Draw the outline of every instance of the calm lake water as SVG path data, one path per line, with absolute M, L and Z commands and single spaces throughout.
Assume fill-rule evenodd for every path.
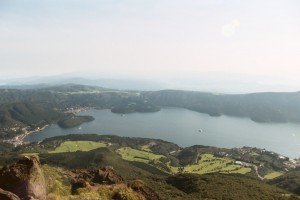
M 220 147 L 229 147 L 227 148 L 247 146 L 263 148 L 291 157 L 291 158 L 300 157 L 300 124 L 285 123 L 279 124 L 267 123 L 263 124 L 254 122 L 246 118 L 237 118 L 225 116 L 217 117 L 211 117 L 207 115 L 184 109 L 174 108 L 165 108 L 160 111 L 155 113 L 135 113 L 123 115 L 111 113 L 110 110 L 96 110 L 92 109 L 81 113 L 81 115 L 90 115 L 95 117 L 94 121 L 83 124 L 79 127 L 68 129 L 63 129 L 56 125 L 51 125 L 41 132 L 29 135 L 26 139 L 28 141 L 38 141 L 46 138 L 60 135 L 89 133 L 106 134 L 112 134 L 122 136 L 141 137 L 161 139 L 172 142 L 184 147 L 199 144 Z M 201 133 L 197 130 L 202 129 Z

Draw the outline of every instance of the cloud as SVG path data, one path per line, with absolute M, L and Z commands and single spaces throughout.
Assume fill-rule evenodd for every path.
M 222 26 L 222 35 L 226 37 L 230 37 L 234 35 L 237 29 L 240 25 L 240 21 L 238 20 L 233 20 L 233 21 L 229 23 Z

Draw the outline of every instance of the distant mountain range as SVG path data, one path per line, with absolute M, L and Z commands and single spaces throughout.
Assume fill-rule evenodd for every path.
M 128 90 L 158 90 L 166 88 L 168 86 L 165 84 L 160 82 L 150 81 L 139 79 L 117 79 L 99 78 L 95 79 L 91 78 L 73 77 L 56 76 L 52 77 L 35 77 L 20 79 L 0 80 L 0 88 L 23 89 L 43 88 L 53 86 L 68 84 L 73 83 L 71 84 L 82 85 L 97 86 L 101 87 L 117 89 Z
M 113 78 L 103 75 L 97 75 L 81 73 L 66 74 L 53 76 L 42 76 L 23 78 L 0 79 L 0 88 L 2 86 L 21 89 L 28 89 L 36 87 L 40 88 L 71 83 L 79 85 L 92 85 L 101 87 L 125 90 L 135 90 L 148 91 L 169 89 L 182 90 L 190 90 L 219 93 L 237 94 L 244 93 L 271 92 L 291 92 L 300 90 L 300 86 L 295 83 L 290 83 L 290 80 L 285 80 L 281 78 L 277 78 L 277 79 L 265 76 L 260 77 L 240 74 L 216 73 L 210 72 L 212 73 L 203 73 L 195 75 L 184 75 L 175 77 L 171 75 L 162 77 L 150 78 L 146 79 L 142 77 L 132 78 Z

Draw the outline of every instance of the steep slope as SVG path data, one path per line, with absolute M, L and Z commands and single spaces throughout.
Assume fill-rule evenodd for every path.
M 9 154 L 0 154 L 0 165 L 14 162 L 19 155 L 26 155 L 38 154 L 41 162 L 43 171 L 50 186 L 47 191 L 51 197 L 74 195 L 79 198 L 89 195 L 93 197 L 107 192 L 108 188 L 112 187 L 107 183 L 118 183 L 109 195 L 116 194 L 120 191 L 129 195 L 142 195 L 148 199 L 157 195 L 162 199 L 234 199 L 291 199 L 295 198 L 292 194 L 275 186 L 270 185 L 258 179 L 255 173 L 238 174 L 242 171 L 236 171 L 230 157 L 220 157 L 224 152 L 236 157 L 244 155 L 249 159 L 249 155 L 254 153 L 253 162 L 257 162 L 267 166 L 273 169 L 267 162 L 259 160 L 261 156 L 268 156 L 268 152 L 253 148 L 242 148 L 233 150 L 199 146 L 186 149 L 194 155 L 200 154 L 197 164 L 193 168 L 200 168 L 199 174 L 190 174 L 194 170 L 189 171 L 195 161 L 195 158 L 186 160 L 188 166 L 181 166 L 183 149 L 174 144 L 160 140 L 139 138 L 132 138 L 104 135 L 92 135 L 71 135 L 54 137 L 41 142 L 21 146 L 16 148 Z M 102 185 L 103 178 L 99 178 L 99 171 L 107 177 L 106 184 Z M 274 158 L 267 159 L 272 163 L 276 157 L 276 153 Z M 213 171 L 222 172 L 220 173 L 206 174 Z M 233 171 L 228 174 L 229 166 Z M 179 174 L 181 167 L 184 174 Z M 281 163 L 287 162 L 279 159 Z M 120 183 L 123 179 L 126 183 Z
M 298 168 L 283 175 L 279 177 L 272 180 L 268 181 L 268 183 L 274 185 L 278 187 L 294 193 L 298 195 L 300 195 L 300 169 Z
M 154 191 L 141 181 L 133 181 L 128 183 L 111 167 L 105 167 L 98 169 L 82 169 L 70 170 L 49 166 L 47 165 L 41 166 L 37 158 L 38 157 L 24 157 L 16 163 L 3 167 L 0 171 L 0 195 L 1 199 L 17 200 L 21 199 L 24 200 L 69 199 L 91 200 L 96 199 L 134 200 L 160 200 L 160 198 Z
M 48 124 L 55 122 L 60 119 L 67 116 L 63 113 L 54 109 L 49 106 L 44 104 L 32 103 L 24 103 L 18 102 L 20 103 L 13 103 L 7 104 L 0 106 L 0 138 L 9 138 L 15 135 L 21 134 L 26 131 L 30 131 L 40 127 L 40 128 Z
M 46 195 L 47 199 L 79 199 L 83 200 L 94 199 L 147 200 L 172 199 L 189 199 L 193 200 L 204 199 L 230 199 L 234 200 L 247 199 L 275 199 L 291 199 L 295 198 L 285 191 L 252 178 L 241 175 L 209 174 L 205 175 L 189 174 L 179 174 L 171 176 L 167 174 L 151 170 L 151 167 L 141 167 L 133 163 L 124 161 L 116 154 L 110 151 L 106 148 L 101 148 L 90 151 L 82 152 L 46 154 L 40 154 L 42 165 L 35 165 L 34 170 L 27 166 L 32 166 L 32 158 L 26 158 L 16 164 L 12 164 L 2 169 L 0 177 L 0 188 L 12 192 L 17 195 L 22 199 L 26 199 L 29 195 L 37 194 L 41 194 L 42 188 L 46 187 Z M 43 173 L 45 181 L 39 181 Z M 21 185 L 23 189 L 15 189 L 17 185 Z M 40 197 L 37 199 L 44 199 L 44 197 Z M 14 169 L 18 169 L 16 174 Z M 10 180 L 8 185 L 6 180 Z M 27 183 L 22 185 L 22 181 Z
M 168 183 L 185 192 L 187 199 L 214 199 L 218 200 L 227 199 L 237 199 L 241 200 L 258 199 L 264 200 L 277 199 L 284 199 L 295 198 L 293 197 L 285 197 L 287 192 L 254 179 L 247 177 L 239 175 L 212 174 L 209 174 L 200 176 L 196 174 L 178 174 L 167 179 L 167 183 Z
M 24 157 L 24 158 L 13 164 L 8 166 L 3 167 L 0 171 L 0 188 L 9 191 L 13 193 L 23 200 L 37 199 L 42 200 L 46 200 L 46 184 L 45 180 L 44 175 L 40 167 L 40 164 L 37 158 Z

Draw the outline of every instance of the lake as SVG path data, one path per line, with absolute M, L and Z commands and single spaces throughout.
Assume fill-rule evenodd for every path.
M 25 141 L 38 141 L 46 138 L 60 135 L 88 133 L 107 134 L 112 134 L 121 136 L 138 137 L 153 138 L 160 139 L 172 142 L 184 147 L 199 144 L 220 147 L 225 147 L 229 148 L 247 146 L 262 148 L 279 153 L 292 158 L 300 157 L 300 124 L 284 123 L 279 124 L 269 123 L 257 123 L 245 118 L 238 118 L 225 116 L 217 117 L 212 117 L 208 115 L 184 109 L 176 108 L 164 108 L 160 111 L 155 113 L 135 113 L 123 115 L 111 113 L 109 109 L 101 110 L 97 110 L 93 109 L 80 113 L 80 115 L 89 115 L 94 116 L 95 120 L 91 122 L 83 124 L 79 127 L 67 129 L 63 129 L 56 125 L 51 125 L 41 132 L 32 134 L 26 137 Z

